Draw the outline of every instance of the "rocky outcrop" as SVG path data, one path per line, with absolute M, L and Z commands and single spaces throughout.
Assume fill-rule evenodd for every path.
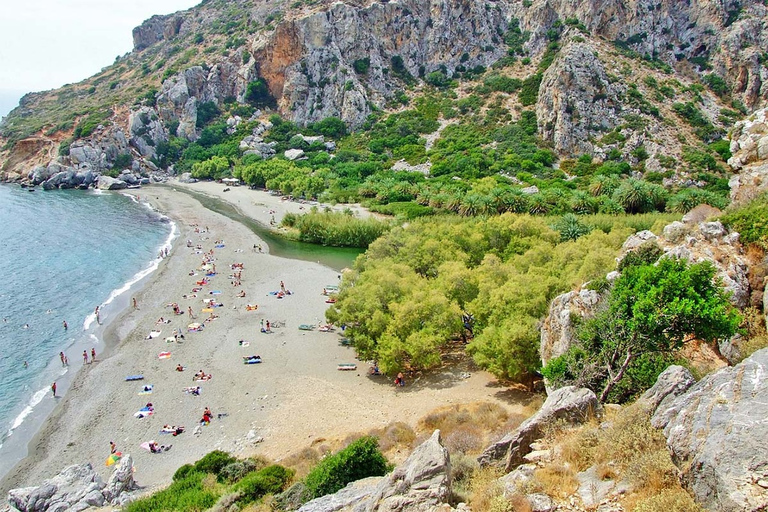
M 129 118 L 130 145 L 135 148 L 144 158 L 151 158 L 156 156 L 155 146 L 161 142 L 166 142 L 168 138 L 166 131 L 162 123 L 159 119 L 156 110 L 146 106 L 131 112 Z
M 306 503 L 298 510 L 302 512 L 330 512 L 343 509 L 352 510 L 356 512 L 389 511 L 421 511 L 432 510 L 439 505 L 447 503 L 451 495 L 450 462 L 448 450 L 442 444 L 439 430 L 436 430 L 430 438 L 415 449 L 404 463 L 387 476 L 379 478 L 371 478 L 352 483 L 335 494 L 321 497 Z
M 90 464 L 74 465 L 68 467 L 52 478 L 43 482 L 40 486 L 14 489 L 10 490 L 7 499 L 12 511 L 27 512 L 58 512 L 71 511 L 76 512 L 92 507 L 100 507 L 111 504 L 116 505 L 123 505 L 129 497 L 127 493 L 138 488 L 133 479 L 133 464 L 129 454 L 121 459 L 106 485 L 99 475 L 95 472 Z
M 762 349 L 736 366 L 724 368 L 707 376 L 691 387 L 688 391 L 657 410 L 652 419 L 652 424 L 658 428 L 663 428 L 669 450 L 675 463 L 682 472 L 682 481 L 698 502 L 708 510 L 719 511 L 746 510 L 752 511 L 763 510 L 768 506 L 768 451 L 764 441 L 768 433 L 768 422 L 764 421 L 768 413 L 768 349 Z
M 179 15 L 172 15 L 166 16 L 156 15 L 145 21 L 139 26 L 134 28 L 132 33 L 134 48 L 137 50 L 142 50 L 158 42 L 165 40 L 170 40 L 178 34 L 183 22 L 183 17 Z
M 555 297 L 550 304 L 549 311 L 541 326 L 540 345 L 540 357 L 544 366 L 548 361 L 561 355 L 568 351 L 573 342 L 574 334 L 575 320 L 593 316 L 600 301 L 600 294 L 596 291 L 583 288 L 578 291 L 573 291 Z
M 731 132 L 731 149 L 732 156 L 727 162 L 737 172 L 729 181 L 731 200 L 738 203 L 748 201 L 755 198 L 768 190 L 768 109 L 763 109 L 756 112 L 747 119 L 736 123 Z
M 546 426 L 556 421 L 561 421 L 571 424 L 578 424 L 588 420 L 597 414 L 599 406 L 596 395 L 590 390 L 573 386 L 566 386 L 551 393 L 538 412 L 524 422 L 512 433 L 505 435 L 502 439 L 488 447 L 478 458 L 478 462 L 483 466 L 496 465 L 504 461 L 504 467 L 508 473 L 524 462 L 523 457 L 531 451 L 531 443 L 541 436 Z
M 594 148 L 590 140 L 591 132 L 598 130 L 608 132 L 621 123 L 622 105 L 620 98 L 627 88 L 620 84 L 612 84 L 609 80 L 603 64 L 597 56 L 597 51 L 588 42 L 579 42 L 566 45 L 554 62 L 543 75 L 536 107 L 536 111 L 542 137 L 553 142 L 555 149 L 559 152 L 570 154 L 592 153 Z
M 664 408 L 676 398 L 687 391 L 696 381 L 691 373 L 688 369 L 678 365 L 672 365 L 663 371 L 659 376 L 655 384 L 650 388 L 638 399 L 637 403 L 646 410 L 652 413 L 660 408 Z

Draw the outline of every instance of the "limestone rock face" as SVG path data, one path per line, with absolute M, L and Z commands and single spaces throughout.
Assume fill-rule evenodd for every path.
M 731 152 L 733 156 L 728 160 L 728 164 L 738 172 L 729 181 L 731 200 L 735 202 L 744 202 L 756 197 L 768 189 L 768 109 L 763 109 L 756 112 L 747 119 L 736 123 L 731 133 Z
M 165 129 L 162 123 L 159 119 L 155 109 L 145 106 L 131 112 L 129 118 L 130 145 L 138 150 L 143 157 L 150 158 L 156 156 L 155 147 L 158 143 L 167 141 L 168 137 Z
M 683 367 L 676 365 L 672 365 L 662 372 L 657 379 L 656 383 L 650 388 L 638 399 L 638 403 L 645 407 L 648 411 L 653 412 L 660 408 L 663 408 L 673 400 L 685 392 L 695 383 L 695 379 L 689 370 Z
M 503 460 L 507 473 L 525 461 L 523 457 L 531 451 L 530 444 L 541 436 L 545 426 L 555 421 L 560 420 L 573 424 L 582 423 L 597 414 L 599 406 L 596 395 L 589 389 L 572 386 L 566 386 L 551 393 L 538 412 L 524 422 L 515 430 L 487 448 L 478 458 L 478 462 L 483 466 L 498 464 Z
M 542 364 L 546 365 L 548 361 L 561 355 L 568 351 L 573 342 L 575 333 L 573 320 L 578 317 L 585 318 L 593 316 L 600 301 L 600 294 L 596 291 L 585 289 L 574 291 L 557 296 L 551 301 L 548 314 L 541 326 L 540 349 L 539 353 L 542 360 Z
M 619 96 L 624 93 L 625 87 L 619 84 L 613 84 L 609 81 L 603 63 L 597 58 L 595 49 L 588 43 L 569 43 L 543 75 L 536 107 L 536 111 L 542 137 L 553 142 L 556 150 L 567 154 L 592 153 L 594 148 L 589 140 L 591 132 L 597 130 L 608 132 L 623 122 L 619 115 L 622 110 Z
M 654 426 L 664 429 L 668 448 L 676 464 L 682 473 L 682 481 L 698 502 L 708 510 L 719 511 L 745 510 L 756 511 L 768 508 L 768 451 L 764 441 L 768 432 L 768 425 L 765 421 L 768 410 L 768 348 L 757 352 L 738 365 L 724 368 L 708 375 L 670 403 L 658 409 L 652 419 Z
M 152 17 L 133 29 L 133 42 L 135 50 L 142 50 L 160 41 L 171 39 L 179 33 L 183 19 L 181 16 L 175 15 L 165 16 L 157 15 Z
M 103 190 L 119 190 L 127 188 L 127 183 L 124 181 L 104 175 L 99 177 L 97 184 L 97 188 Z
M 8 496 L 8 501 L 10 505 L 21 512 L 63 511 L 68 510 L 78 511 L 93 506 L 103 506 L 105 502 L 104 497 L 100 491 L 106 486 L 97 473 L 93 469 L 90 464 L 70 466 L 54 477 L 45 481 L 39 487 L 30 487 L 10 490 Z

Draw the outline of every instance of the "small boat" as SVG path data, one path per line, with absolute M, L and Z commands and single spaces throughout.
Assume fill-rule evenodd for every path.
M 249 357 L 243 357 L 243 363 L 246 364 L 257 364 L 262 362 L 262 359 L 258 356 L 253 356 Z
M 337 370 L 342 371 L 353 371 L 357 369 L 357 365 L 354 363 L 339 363 L 337 366 Z

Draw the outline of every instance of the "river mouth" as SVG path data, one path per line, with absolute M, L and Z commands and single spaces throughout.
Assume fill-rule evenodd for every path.
M 319 263 L 340 272 L 343 268 L 351 268 L 355 260 L 364 250 L 359 248 L 337 247 L 324 246 L 303 242 L 289 240 L 276 234 L 267 227 L 252 218 L 245 215 L 235 206 L 223 200 L 183 187 L 174 187 L 174 190 L 188 195 L 200 202 L 203 207 L 244 225 L 248 228 L 268 245 L 270 254 L 275 256 Z

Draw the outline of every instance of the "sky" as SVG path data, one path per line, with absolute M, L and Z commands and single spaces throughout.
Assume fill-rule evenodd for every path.
M 28 92 L 47 90 L 83 80 L 114 62 L 115 58 L 132 50 L 132 29 L 154 14 L 167 14 L 197 5 L 201 0 L 0 0 L 0 118 L 16 107 L 21 96 Z

